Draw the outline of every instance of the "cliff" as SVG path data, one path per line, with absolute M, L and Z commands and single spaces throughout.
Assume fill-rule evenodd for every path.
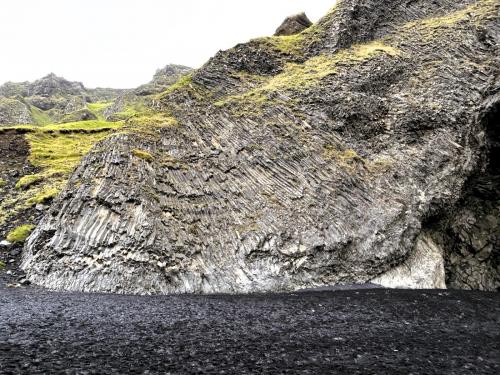
M 343 0 L 320 21 L 298 34 L 257 39 L 217 54 L 201 68 L 135 108 L 126 109 L 128 129 L 105 138 L 86 155 L 24 246 L 23 267 L 32 282 L 53 289 L 126 293 L 197 293 L 277 291 L 375 280 L 388 284 L 409 276 L 415 285 L 428 286 L 420 277 L 432 280 L 430 285 L 495 290 L 499 288 L 498 199 L 498 143 L 500 4 L 495 0 L 379 1 Z

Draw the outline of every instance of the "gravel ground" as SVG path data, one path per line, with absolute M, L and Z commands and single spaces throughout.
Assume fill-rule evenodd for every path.
M 304 292 L 288 294 L 238 296 L 132 296 L 62 293 L 53 293 L 35 288 L 0 288 L 0 374 L 34 374 L 142 373 L 199 374 L 386 374 L 500 374 L 500 294 L 457 291 L 413 291 L 374 289 Z

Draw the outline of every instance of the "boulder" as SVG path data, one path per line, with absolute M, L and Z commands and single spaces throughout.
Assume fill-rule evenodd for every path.
M 277 36 L 287 36 L 297 34 L 301 32 L 310 27 L 312 23 L 304 12 L 297 14 L 287 17 L 280 26 L 279 26 L 274 35 Z

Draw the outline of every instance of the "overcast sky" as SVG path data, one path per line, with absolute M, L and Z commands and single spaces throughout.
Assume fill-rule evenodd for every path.
M 304 10 L 314 23 L 334 5 L 334 0 L 103 0 L 0 0 L 0 82 L 34 80 L 52 72 L 71 80 L 81 81 L 88 87 L 132 88 L 149 81 L 156 69 L 170 63 L 199 67 L 219 50 L 230 48 L 236 44 L 253 38 L 272 34 L 286 16 Z

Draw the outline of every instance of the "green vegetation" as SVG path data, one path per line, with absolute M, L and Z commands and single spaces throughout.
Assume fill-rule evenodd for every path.
M 42 126 L 26 125 L 21 125 L 5 126 L 0 128 L 0 133 L 13 130 L 24 131 L 28 133 L 42 132 L 49 133 L 61 132 L 66 133 L 93 133 L 98 132 L 118 129 L 124 126 L 124 121 L 115 121 L 115 122 L 96 120 L 89 120 L 87 121 L 80 121 L 61 124 L 51 124 Z
M 97 123 L 94 128 L 102 131 L 91 133 L 83 132 L 57 133 L 42 131 L 27 134 L 27 138 L 31 147 L 31 153 L 29 159 L 32 165 L 42 168 L 43 172 L 41 174 L 45 176 L 60 175 L 68 175 L 78 164 L 83 156 L 89 152 L 93 145 L 107 137 L 110 133 L 107 128 L 100 128 Z M 74 126 L 69 128 L 75 130 Z M 90 129 L 84 128 L 88 131 Z
M 92 133 L 106 131 L 120 128 L 124 126 L 124 122 L 120 121 L 113 122 L 97 120 L 90 120 L 86 121 L 71 122 L 63 124 L 55 124 L 49 125 L 39 128 L 42 132 L 52 132 L 56 131 L 67 132 Z
M 2 178 L 0 178 L 0 188 L 1 188 L 7 185 L 7 181 Z
M 28 237 L 31 233 L 35 226 L 26 224 L 18 227 L 13 230 L 9 232 L 6 239 L 10 242 L 13 243 L 17 243 L 24 242 Z
M 193 73 L 189 73 L 177 79 L 178 81 L 159 94 L 155 95 L 153 99 L 155 101 L 161 101 L 169 96 L 169 95 L 180 92 L 181 93 L 188 93 L 199 101 L 205 101 L 213 95 L 213 92 L 193 82 Z
M 340 51 L 332 55 L 323 54 L 318 56 L 313 57 L 302 64 L 289 64 L 282 73 L 271 78 L 259 91 L 271 91 L 288 90 L 292 89 L 297 90 L 317 84 L 322 79 L 330 75 L 337 74 L 339 64 L 351 64 L 360 62 L 369 59 L 374 56 L 384 54 L 395 56 L 399 54 L 397 50 L 380 42 L 374 42 L 366 44 L 353 46 L 349 49 Z
M 403 37 L 406 33 L 415 36 L 415 33 L 421 41 L 428 42 L 432 40 L 440 34 L 442 38 L 443 33 L 453 33 L 457 27 L 469 27 L 481 25 L 487 19 L 494 19 L 499 10 L 498 0 L 480 0 L 462 9 L 444 16 L 431 18 L 410 22 L 404 25 L 401 30 Z
M 103 113 L 105 109 L 112 105 L 112 102 L 106 101 L 102 101 L 104 102 L 88 103 L 87 106 L 88 110 L 94 114 L 98 119 L 99 120 L 103 121 L 104 117 Z
M 124 122 L 85 121 L 63 124 L 54 124 L 42 126 L 16 126 L 7 128 L 27 131 L 26 138 L 30 146 L 29 162 L 40 171 L 36 174 L 24 176 L 17 182 L 16 187 L 17 192 L 4 198 L 0 203 L 0 223 L 4 222 L 17 212 L 34 205 L 47 203 L 55 197 L 64 187 L 70 174 L 80 162 L 83 156 L 87 154 L 94 145 L 124 126 Z
M 307 33 L 303 32 L 298 34 L 287 36 L 279 36 L 265 37 L 257 39 L 254 41 L 262 43 L 275 50 L 284 54 L 292 55 L 296 55 L 300 53 L 303 49 L 304 43 Z
M 479 0 L 470 5 L 465 8 L 444 16 L 425 19 L 407 23 L 405 26 L 406 29 L 420 29 L 425 28 L 429 29 L 440 28 L 444 28 L 454 26 L 462 21 L 472 18 L 476 18 L 480 19 L 490 15 L 494 16 L 496 10 L 498 11 L 498 0 Z
M 27 175 L 25 176 L 24 176 L 16 183 L 15 188 L 18 189 L 24 189 L 28 188 L 32 185 L 33 185 L 42 180 L 43 180 L 43 177 L 39 175 Z
M 52 121 L 50 117 L 47 113 L 36 107 L 30 105 L 30 109 L 31 115 L 36 125 L 46 125 L 51 123 Z
M 162 93 L 159 95 L 163 96 L 167 95 L 173 92 L 181 89 L 191 85 L 192 81 L 193 73 L 188 73 L 188 74 L 181 76 L 177 81 L 177 82 L 172 85 L 166 90 Z
M 380 41 L 375 41 L 366 44 L 356 45 L 348 49 L 342 50 L 334 54 L 324 54 L 310 58 L 302 64 L 291 63 L 286 66 L 283 72 L 266 80 L 263 84 L 241 95 L 231 96 L 221 99 L 214 104 L 217 106 L 224 106 L 230 104 L 245 105 L 255 111 L 267 103 L 274 103 L 270 98 L 270 94 L 278 92 L 289 91 L 300 91 L 316 85 L 324 78 L 332 75 L 337 74 L 339 67 L 359 63 L 379 55 L 397 56 L 400 52 L 395 48 L 385 44 Z
M 52 187 L 44 187 L 44 188 L 37 192 L 37 194 L 27 200 L 27 204 L 29 205 L 44 204 L 49 202 L 59 194 L 60 190 L 56 188 Z
M 0 270 L 4 269 L 6 265 L 3 261 L 0 261 Z
M 331 145 L 327 145 L 324 150 L 323 157 L 326 160 L 333 160 L 340 166 L 344 168 L 349 170 L 353 170 L 355 166 L 355 163 L 359 161 L 363 162 L 363 160 L 355 151 L 351 149 L 347 149 L 343 150 L 335 146 Z
M 150 162 L 154 160 L 154 157 L 148 152 L 143 150 L 135 149 L 133 151 L 132 149 L 132 154 L 137 157 L 146 161 Z

